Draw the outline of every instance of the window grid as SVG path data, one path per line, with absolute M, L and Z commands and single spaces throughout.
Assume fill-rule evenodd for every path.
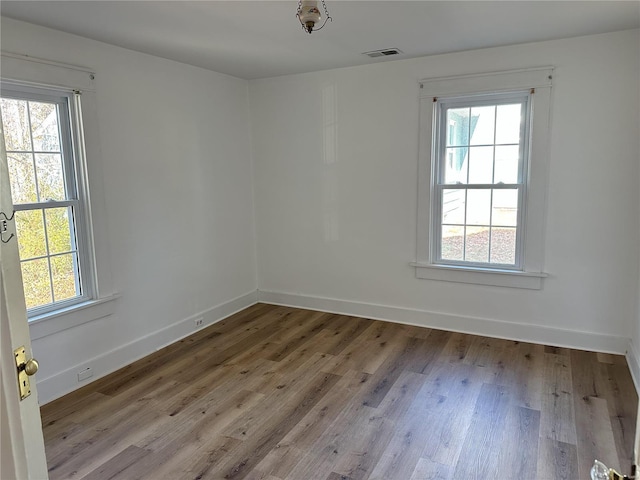
M 70 119 L 65 108 L 69 108 L 68 97 L 39 99 L 43 95 L 34 95 L 35 99 L 30 101 L 29 96 L 14 95 L 2 93 L 3 99 L 24 103 L 26 107 L 25 118 L 30 146 L 16 145 L 22 149 L 7 150 L 7 154 L 30 155 L 36 203 L 18 203 L 13 206 L 18 216 L 23 212 L 38 212 L 39 219 L 42 223 L 42 232 L 44 244 L 44 255 L 29 256 L 20 259 L 24 278 L 26 273 L 25 266 L 32 265 L 37 269 L 37 262 L 46 260 L 48 291 L 40 289 L 39 298 L 35 303 L 27 298 L 28 313 L 43 313 L 84 299 L 77 238 L 76 217 L 79 200 L 70 196 L 76 192 L 72 158 L 67 158 L 71 153 L 71 140 Z M 49 150 L 37 149 L 34 134 L 36 128 L 45 128 L 46 117 L 39 127 L 34 126 L 32 111 L 34 104 L 50 105 L 52 109 L 48 116 L 55 115 L 56 123 L 55 134 L 43 129 L 42 137 L 57 135 L 55 148 Z M 47 167 L 38 164 L 38 155 L 57 155 L 60 160 L 59 171 L 60 177 L 58 186 L 63 199 L 43 198 L 42 181 L 41 175 L 50 175 L 50 172 L 43 173 L 41 169 Z M 60 251 L 52 251 L 52 239 L 50 229 L 57 219 L 53 216 L 58 208 L 57 215 L 62 217 L 62 233 L 68 228 L 68 240 L 62 240 L 65 244 Z M 31 287 L 25 277 L 25 292 Z M 64 285 L 60 285 L 60 276 L 65 277 Z M 50 301 L 42 301 L 48 294 Z M 74 280 L 70 284 L 72 274 Z
M 466 105 L 444 103 L 440 105 L 438 123 L 447 127 L 438 129 L 438 156 L 435 192 L 438 199 L 438 211 L 434 211 L 436 238 L 434 256 L 436 263 L 459 265 L 474 265 L 492 268 L 506 267 L 511 268 L 521 268 L 522 216 L 524 177 L 524 149 L 528 127 L 528 95 L 521 94 L 516 97 L 505 98 L 501 100 L 495 98 L 488 101 L 475 102 L 470 98 Z M 502 105 L 515 105 L 519 105 L 520 116 L 519 143 L 504 142 L 498 143 L 498 107 Z M 497 148 L 507 146 L 518 147 L 517 172 L 517 183 L 496 183 Z M 472 143 L 472 109 L 480 106 L 493 106 L 493 120 L 492 143 Z M 504 189 L 516 190 L 516 220 L 515 225 L 494 224 L 495 191 Z M 491 184 L 471 184 L 471 169 L 473 158 L 472 147 L 492 147 L 491 162 Z M 469 191 L 489 189 L 489 218 L 487 223 L 469 224 Z M 464 190 L 464 222 L 446 222 L 443 213 L 445 188 L 452 191 Z M 496 229 L 512 229 L 515 235 L 513 262 L 501 262 L 492 258 L 495 249 Z M 443 259 L 443 229 L 445 227 L 462 227 L 462 260 Z M 469 260 L 468 237 L 470 226 L 486 229 L 488 235 L 486 261 Z M 463 186 L 460 182 L 447 183 L 446 168 L 450 164 L 452 149 L 466 149 L 467 153 L 465 178 L 466 182 Z M 468 120 L 466 127 L 466 144 L 459 144 L 451 138 L 452 122 L 446 113 L 454 108 L 460 110 L 464 108 L 467 112 Z
M 495 176 L 496 148 L 495 146 L 497 138 L 497 117 L 498 107 L 494 108 L 493 131 L 493 145 L 494 143 L 492 158 L 492 183 L 495 183 Z M 494 193 L 493 188 L 490 192 L 489 224 L 489 225 L 493 225 L 493 203 Z M 488 257 L 489 263 L 491 263 L 492 238 L 493 236 L 493 228 L 489 227 Z

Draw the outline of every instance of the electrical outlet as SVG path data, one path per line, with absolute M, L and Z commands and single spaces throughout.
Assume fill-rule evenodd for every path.
M 195 319 L 195 326 L 198 327 L 203 325 L 203 317 L 199 317 Z
M 88 367 L 83 370 L 77 374 L 78 379 L 78 383 L 85 380 L 93 376 L 93 372 L 91 368 L 89 367 Z

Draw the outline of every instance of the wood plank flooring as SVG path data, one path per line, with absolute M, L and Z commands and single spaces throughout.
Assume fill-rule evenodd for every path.
M 259 303 L 41 408 L 50 479 L 118 479 L 377 480 L 526 479 L 536 480 L 587 479 L 594 457 L 629 474 L 635 429 L 637 397 L 624 357 L 440 331 Z

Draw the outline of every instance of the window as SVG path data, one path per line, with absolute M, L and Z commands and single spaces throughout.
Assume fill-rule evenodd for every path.
M 522 209 L 518 207 L 526 196 L 527 143 L 529 119 L 529 92 L 519 94 L 476 96 L 437 100 L 436 125 L 448 125 L 447 132 L 436 137 L 434 200 L 432 206 L 434 223 L 433 256 L 435 263 L 464 266 L 468 265 L 517 269 L 521 268 L 521 241 Z
M 418 261 L 414 263 L 419 278 L 526 288 L 541 288 L 542 271 L 545 192 L 548 160 L 547 143 L 552 69 L 546 68 L 429 80 L 422 81 L 418 238 Z
M 18 86 L 2 87 L 1 98 L 2 121 L 15 215 L 15 220 L 27 310 L 30 318 L 92 299 L 93 286 L 83 183 L 81 179 L 81 134 L 78 120 L 79 94 Z

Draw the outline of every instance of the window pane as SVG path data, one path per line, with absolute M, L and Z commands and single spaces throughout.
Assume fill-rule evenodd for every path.
M 57 106 L 55 104 L 36 102 L 29 102 L 31 124 L 34 148 L 35 151 L 60 152 L 60 144 L 58 124 Z
M 491 197 L 491 190 L 485 189 L 487 190 L 468 190 L 467 195 L 466 223 L 472 225 L 490 225 Z
M 493 145 L 494 143 L 495 112 L 496 106 L 485 106 L 483 107 L 475 107 L 471 109 L 471 115 L 470 126 L 471 136 L 470 145 Z
M 40 312 L 55 311 L 58 307 L 57 302 L 67 299 L 76 299 L 84 293 L 91 295 L 82 288 L 80 257 L 84 258 L 90 254 L 79 235 L 82 231 L 75 222 L 74 209 L 79 208 L 78 189 L 74 177 L 74 156 L 71 133 L 81 125 L 74 124 L 75 118 L 67 109 L 69 96 L 66 92 L 35 88 L 24 89 L 18 86 L 7 86 L 2 93 L 8 96 L 14 95 L 24 99 L 1 98 L 0 103 L 8 160 L 9 175 L 13 199 L 16 205 L 16 233 L 19 250 L 26 302 L 31 315 L 35 307 Z
M 464 227 L 458 226 L 442 225 L 441 252 L 441 258 L 444 260 L 454 260 L 461 261 L 465 258 L 463 257 L 464 243 Z
M 484 146 L 482 147 L 470 147 L 469 152 L 469 183 L 474 184 L 487 184 L 492 183 L 493 173 L 493 146 Z
M 466 203 L 465 198 L 466 190 L 460 189 L 443 189 L 442 196 L 443 196 L 442 201 L 443 208 L 442 209 L 442 223 L 447 224 L 464 224 L 465 214 L 465 205 Z
M 467 159 L 468 147 L 458 147 L 454 148 L 446 148 L 445 171 L 445 184 L 467 183 L 467 170 L 468 164 Z
M 52 302 L 49 269 L 47 258 L 28 261 L 21 263 L 26 304 L 28 309 L 47 304 Z
M 36 170 L 38 182 L 39 194 L 39 201 L 56 200 L 65 200 L 64 174 L 63 176 L 62 157 L 60 154 L 35 154 L 36 164 Z
M 516 228 L 492 228 L 491 233 L 491 257 L 490 262 L 493 263 L 509 264 L 511 265 L 515 264 L 516 238 Z
M 34 203 L 37 202 L 37 198 L 34 167 L 32 154 L 16 153 L 7 153 L 7 159 L 11 185 L 12 199 L 14 204 Z
M 515 146 L 496 146 L 495 172 L 494 183 L 500 183 L 513 184 L 519 182 L 518 176 L 519 160 L 519 146 L 515 145 Z
M 19 248 L 19 255 L 21 260 L 44 256 L 47 254 L 42 210 L 30 210 L 26 211 L 17 211 L 15 214 L 16 230 Z
M 520 141 L 520 131 L 522 104 L 513 104 L 511 105 L 501 105 L 497 107 L 496 132 L 496 144 L 518 144 Z
M 27 107 L 27 102 L 22 100 L 5 99 L 3 98 L 1 103 L 2 109 L 2 118 L 6 147 L 6 151 L 31 151 L 31 143 Z
M 446 117 L 446 142 L 447 146 L 465 146 L 469 144 L 469 108 L 460 108 L 456 109 L 448 109 Z
M 49 251 L 52 254 L 68 252 L 72 250 L 72 231 L 71 229 L 72 225 L 69 219 L 71 207 L 61 207 L 59 208 L 53 208 L 45 210 Z
M 51 257 L 51 266 L 53 282 L 54 298 L 56 302 L 80 295 L 76 290 L 76 283 L 75 254 L 65 254 Z
M 494 190 L 493 193 L 492 216 L 492 220 L 491 224 L 494 226 L 517 226 L 518 206 L 518 190 L 514 189 L 509 189 L 507 190 Z
M 475 262 L 488 263 L 489 259 L 489 227 L 466 227 L 466 234 L 465 260 L 469 262 Z

